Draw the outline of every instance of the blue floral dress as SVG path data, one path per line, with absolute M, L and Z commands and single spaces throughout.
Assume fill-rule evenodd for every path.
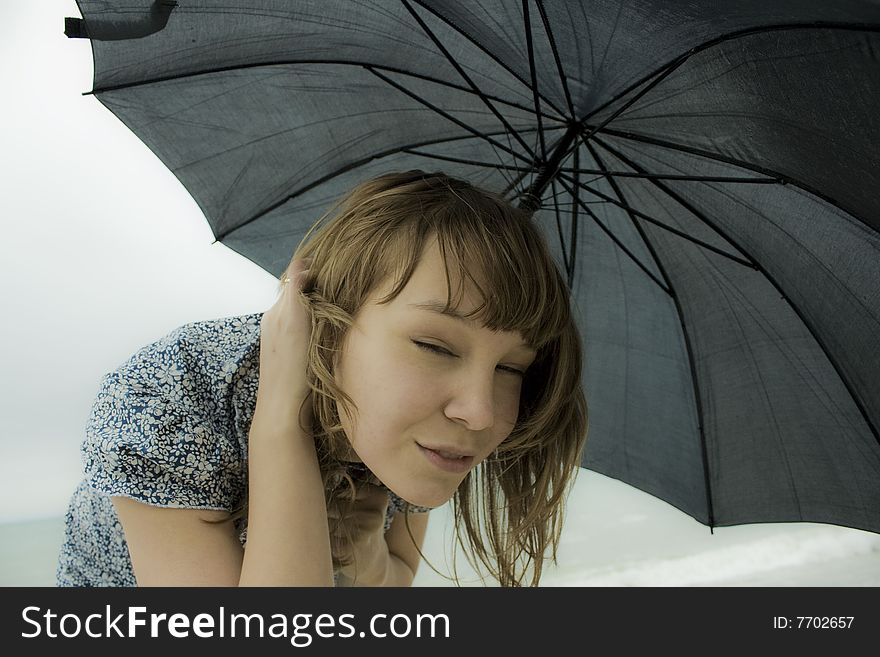
M 125 537 L 110 496 L 123 496 L 158 507 L 234 511 L 246 493 L 248 434 L 255 407 L 259 372 L 260 324 L 262 313 L 185 324 L 159 340 L 140 349 L 120 367 L 102 378 L 81 445 L 84 478 L 74 491 L 65 518 L 65 533 L 56 573 L 57 586 L 137 586 Z M 384 530 L 390 529 L 395 511 L 403 511 L 405 502 L 389 490 L 389 503 Z M 234 521 L 242 546 L 247 542 L 247 519 Z M 409 505 L 412 512 L 428 512 L 429 508 Z

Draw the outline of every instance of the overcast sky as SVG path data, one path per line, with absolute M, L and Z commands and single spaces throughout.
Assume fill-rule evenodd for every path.
M 93 67 L 89 41 L 64 37 L 64 16 L 79 16 L 75 1 L 2 3 L 5 36 L 0 44 L 3 85 L 0 178 L 3 189 L 3 235 L 0 245 L 3 317 L 0 333 L 4 369 L 0 413 L 0 520 L 63 513 L 59 490 L 74 485 L 79 476 L 78 445 L 101 375 L 119 366 L 132 352 L 186 322 L 266 310 L 274 301 L 275 278 L 219 243 L 215 245 L 209 226 L 191 197 L 157 158 L 134 135 L 93 97 L 81 94 L 91 89 Z
M 0 300 L 4 320 L 0 325 L 0 346 L 4 373 L 0 397 L 0 522 L 62 515 L 80 475 L 79 444 L 100 379 L 139 348 L 187 322 L 266 310 L 275 300 L 275 278 L 214 240 L 208 225 L 190 196 L 158 159 L 94 97 L 81 95 L 92 88 L 92 59 L 88 41 L 64 37 L 64 16 L 79 16 L 74 0 L 3 3 L 0 16 L 6 29 L 0 47 L 3 86 L 0 167 L 3 203 L 0 248 Z M 764 572 L 835 555 L 852 555 L 862 560 L 865 573 L 879 576 L 878 537 L 870 533 L 807 523 L 717 528 L 713 537 L 708 529 L 666 503 L 602 475 L 582 470 L 570 504 L 567 547 L 563 555 L 569 567 L 611 568 L 624 561 L 650 563 L 646 570 L 631 569 L 630 582 L 684 583 L 683 573 L 710 579 L 726 567 L 733 574 Z

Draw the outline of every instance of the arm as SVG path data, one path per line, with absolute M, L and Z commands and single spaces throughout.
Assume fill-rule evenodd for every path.
M 260 375 L 255 412 L 250 426 L 248 453 L 248 549 L 242 550 L 231 521 L 216 526 L 199 521 L 211 512 L 181 509 L 160 509 L 120 498 L 114 500 L 129 546 L 138 585 L 307 586 L 333 586 L 332 560 L 325 500 L 313 437 L 300 427 L 311 427 L 311 405 L 305 404 L 305 417 L 300 418 L 300 407 L 311 391 L 306 380 L 310 326 L 310 316 L 299 292 L 307 271 L 307 263 L 298 259 L 290 272 L 292 282 L 283 287 L 278 301 L 262 316 L 260 343 Z
M 226 518 L 226 512 L 191 509 L 158 508 L 123 497 L 112 498 L 125 534 L 137 583 L 144 586 L 334 586 L 326 509 L 313 441 L 299 429 L 281 428 L 256 412 L 250 430 L 248 537 L 247 550 L 242 549 L 232 521 L 215 524 L 206 523 L 201 520 Z
M 260 415 L 259 405 L 250 431 L 248 540 L 241 571 L 240 586 L 333 586 L 333 572 L 325 496 L 313 439 L 298 427 L 289 427 Z
M 227 516 L 226 512 L 189 509 L 159 508 L 124 497 L 113 496 L 112 500 L 123 528 L 138 586 L 238 586 L 243 551 L 231 521 L 215 524 L 203 523 L 201 519 L 220 519 Z

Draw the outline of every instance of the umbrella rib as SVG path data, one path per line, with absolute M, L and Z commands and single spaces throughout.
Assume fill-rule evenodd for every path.
M 699 45 L 693 47 L 685 53 L 677 56 L 667 63 L 662 65 L 655 71 L 647 74 L 606 102 L 590 112 L 582 121 L 585 121 L 599 113 L 650 79 L 660 71 L 670 66 L 679 66 L 692 56 L 702 51 L 724 42 L 763 32 L 782 31 L 823 28 L 874 32 L 880 30 L 880 26 L 868 24 L 852 24 L 834 23 L 826 21 L 818 21 L 807 24 L 783 24 L 748 28 L 723 35 Z
M 652 184 L 677 202 L 701 221 L 734 248 L 747 256 L 749 260 L 749 266 L 757 270 L 759 266 L 753 257 L 737 244 L 718 226 L 704 213 L 695 207 L 670 188 L 655 180 L 648 179 Z M 594 141 L 610 153 L 637 172 L 644 173 L 644 169 L 635 162 L 603 140 L 594 136 Z
M 313 64 L 364 67 L 365 63 L 340 60 L 313 59 L 315 60 L 281 60 L 268 63 L 245 64 L 221 67 L 193 72 L 158 77 L 134 82 L 95 88 L 81 94 L 84 96 L 134 88 L 169 81 L 173 81 L 218 73 L 276 66 L 297 65 L 309 65 Z M 426 75 L 394 67 L 377 64 L 369 64 L 374 68 L 388 72 L 415 78 L 460 91 L 472 95 L 477 95 L 473 90 L 461 85 L 446 81 Z M 533 108 L 489 94 L 484 94 L 486 98 L 496 103 L 531 113 Z M 546 114 L 542 117 L 549 121 L 564 122 L 561 118 Z
M 566 77 L 558 50 L 544 5 L 542 0 L 535 0 L 539 12 L 544 26 L 545 30 L 556 64 L 559 77 L 564 93 L 569 113 L 570 120 L 575 120 L 575 112 Z
M 529 146 L 512 126 L 488 99 L 481 89 L 477 86 L 433 32 L 416 12 L 407 0 L 400 0 L 403 5 L 407 9 L 423 30 L 440 50 L 449 62 L 471 87 L 488 108 L 513 136 L 530 156 L 535 160 L 535 153 L 531 151 Z
M 522 8 L 528 58 L 535 114 L 538 125 L 538 134 L 540 141 L 541 162 L 546 162 L 547 158 L 547 151 L 543 133 L 543 127 L 541 119 L 540 106 L 534 56 L 534 52 L 530 16 L 530 11 L 528 5 L 528 0 L 522 0 Z
M 553 190 L 553 192 L 549 194 L 545 194 L 542 198 L 542 202 L 549 200 L 558 199 L 564 195 L 567 195 L 567 192 L 562 191 L 562 192 L 556 190 L 552 185 L 555 179 L 551 181 L 551 187 Z M 562 205 L 572 205 L 575 203 L 572 201 L 570 202 L 563 202 Z M 594 201 L 594 203 L 602 203 L 602 201 Z
M 529 88 L 529 84 L 519 76 L 520 75 L 488 49 L 481 44 L 464 30 L 441 14 L 436 11 L 430 6 L 426 5 L 422 0 L 411 0 L 459 33 L 484 53 L 488 57 L 494 61 L 527 88 Z M 543 102 L 560 116 L 565 116 L 565 113 L 558 108 L 552 101 L 542 95 Z
M 671 291 L 671 284 L 658 260 L 657 255 L 648 240 L 643 228 L 636 219 L 631 206 L 626 200 L 622 190 L 614 179 L 605 177 L 617 197 L 618 201 L 617 205 L 626 211 L 633 225 L 637 231 L 643 242 L 651 254 L 656 266 L 660 269 L 665 284 Z M 600 168 L 605 166 L 603 161 L 595 150 L 585 138 L 583 143 L 590 153 L 593 159 Z M 575 185 L 579 184 L 577 178 L 574 179 Z
M 587 136 L 588 139 L 593 134 L 601 130 L 607 125 L 635 103 L 666 78 L 676 69 L 684 63 L 686 59 L 680 61 L 674 62 L 664 68 L 660 69 L 649 83 L 616 110 L 600 124 L 595 127 L 589 127 L 590 132 Z M 580 120 L 581 125 L 586 126 L 587 119 L 586 117 Z
M 520 194 L 520 192 L 516 190 L 516 186 L 530 173 L 531 170 L 525 169 L 515 178 L 511 181 L 505 189 L 501 192 L 501 196 L 509 200 L 517 198 Z M 511 191 L 515 192 L 512 197 L 509 195 Z
M 473 95 L 480 95 L 484 98 L 500 104 L 527 112 L 533 112 L 532 108 L 526 106 L 521 104 L 492 95 L 481 92 L 477 92 L 464 86 L 445 81 L 425 75 L 384 66 L 374 66 L 374 68 L 385 70 L 420 79 L 440 85 L 452 88 Z M 540 115 L 548 121 L 555 121 L 563 124 L 563 119 L 547 114 Z
M 640 135 L 633 133 L 614 129 L 604 128 L 601 133 L 633 141 L 665 147 L 675 151 L 687 153 L 759 173 L 773 178 L 781 185 L 793 185 L 821 199 L 861 222 L 873 232 L 877 232 L 872 225 L 863 218 L 842 206 L 839 202 L 820 191 L 793 178 L 757 165 L 746 163 L 736 159 L 668 141 Z
M 505 160 L 498 152 L 496 148 L 490 144 L 492 147 L 492 151 L 500 165 L 503 164 Z M 508 148 L 512 151 L 514 147 L 511 141 L 510 134 L 509 132 L 505 132 L 504 135 Z M 511 181 L 507 180 L 506 181 L 509 185 Z
M 545 137 L 545 133 L 549 132 L 550 130 L 562 128 L 564 126 L 558 126 L 555 128 L 543 128 L 539 125 L 538 129 L 536 132 L 535 138 L 533 146 L 533 150 L 536 151 L 539 147 L 539 143 L 544 141 Z M 545 146 L 541 146 L 542 150 Z
M 578 199 L 577 203 L 609 237 L 638 267 L 644 271 L 646 275 L 658 285 L 663 291 L 672 296 L 672 291 L 665 286 L 653 273 L 649 271 L 643 263 L 603 224 L 589 208 L 587 205 Z M 560 176 L 559 183 L 573 198 L 577 198 L 576 194 L 565 183 Z
M 554 195 L 553 199 L 557 233 L 561 247 L 563 262 L 568 278 L 569 291 L 571 288 L 571 267 L 562 231 L 562 227 L 560 210 L 558 200 Z M 555 179 L 551 184 L 555 194 Z
M 650 253 L 655 264 L 669 288 L 668 292 L 675 305 L 686 347 L 696 408 L 702 460 L 704 472 L 705 491 L 709 526 L 711 531 L 714 525 L 714 514 L 711 481 L 709 475 L 709 470 L 705 431 L 703 422 L 704 416 L 697 373 L 690 335 L 678 297 L 660 259 L 643 228 L 632 213 L 628 211 L 631 221 L 641 238 L 643 243 Z M 626 206 L 630 206 L 616 180 L 609 177 L 608 181 L 621 203 Z M 589 150 L 597 165 L 601 168 L 605 166 L 603 160 L 588 141 L 584 139 L 584 145 Z
M 699 246 L 747 267 L 757 270 L 757 265 L 753 263 L 728 253 L 714 246 L 687 234 L 652 217 L 632 207 L 581 183 L 580 188 L 640 218 Z M 565 175 L 560 176 L 572 181 L 571 176 Z
M 481 138 L 513 156 L 528 163 L 532 163 L 532 160 L 523 156 L 519 153 L 488 137 L 488 133 L 482 133 L 439 108 L 435 106 L 411 91 L 375 70 L 369 65 L 364 65 L 364 68 L 383 80 L 428 108 L 476 136 Z M 507 131 L 503 131 L 495 134 L 508 134 Z
M 214 243 L 224 240 L 237 231 L 300 195 L 321 184 L 370 162 L 381 158 L 407 151 L 411 149 L 474 138 L 470 135 L 454 137 L 445 137 L 406 145 L 390 149 L 369 155 L 346 165 L 308 184 L 283 198 L 277 202 L 265 208 L 258 213 L 227 231 L 216 235 Z M 487 133 L 491 134 L 504 134 L 504 130 L 497 133 Z
M 578 170 L 580 153 L 580 148 L 575 148 L 573 156 L 573 163 L 576 171 L 575 176 L 575 182 L 573 199 L 574 203 L 572 210 L 571 237 L 570 241 L 571 247 L 571 257 L 570 268 L 568 272 L 568 283 L 570 291 L 573 286 L 573 279 L 578 251 L 577 244 L 578 214 L 580 207 L 579 185 L 580 175 Z
M 568 141 L 563 145 L 556 146 L 548 161 L 540 163 L 538 177 L 524 194 L 525 197 L 520 206 L 534 209 L 539 206 L 541 197 L 550 179 L 557 174 L 561 164 L 574 149 L 575 153 L 579 148 L 577 137 L 580 128 L 584 127 L 584 121 L 576 123 L 571 121 L 568 125 L 568 131 L 563 139 Z M 670 74 L 676 66 L 670 66 L 659 72 L 652 81 L 613 113 L 601 124 L 597 128 L 592 128 L 587 138 L 609 123 Z
M 741 183 L 758 184 L 779 184 L 780 181 L 774 178 L 709 176 L 699 176 L 641 173 L 617 171 L 603 171 L 587 169 L 580 169 L 580 173 L 602 176 L 610 176 L 620 178 L 634 178 L 652 180 L 675 180 L 705 182 Z M 575 168 L 562 167 L 560 171 L 567 173 L 575 173 Z M 594 140 L 599 141 L 593 136 Z
M 560 150 L 560 146 L 564 141 L 570 137 L 571 127 L 569 126 L 564 134 L 553 144 L 552 148 L 554 153 Z M 521 197 L 528 194 L 528 190 L 532 189 L 537 182 L 533 179 L 528 186 L 522 190 L 517 192 L 513 197 L 509 199 L 512 202 Z M 519 176 L 515 183 L 503 192 L 504 197 L 520 182 L 530 173 L 534 171 L 526 171 Z M 541 168 L 546 171 L 547 165 L 545 165 Z M 537 206 L 530 209 L 534 212 Z M 552 180 L 552 175 L 546 179 Z M 551 154 L 551 160 L 554 158 Z M 539 177 L 541 176 L 541 172 L 539 172 Z
M 785 292 L 770 273 L 742 247 L 738 244 L 721 229 L 713 224 L 705 215 L 672 190 L 661 183 L 654 181 L 651 182 L 712 228 L 729 243 L 750 258 L 754 264 L 754 268 L 762 273 L 780 294 L 782 299 L 786 301 L 803 323 L 826 356 L 861 413 L 866 424 L 874 435 L 875 439 L 880 445 L 880 433 L 870 418 L 858 394 L 844 373 L 839 364 L 807 318 Z M 604 148 L 633 168 L 641 168 L 613 148 L 594 137 L 597 142 Z
M 501 164 L 488 162 L 484 162 L 473 160 L 417 151 L 407 149 L 405 152 L 416 155 L 438 160 L 489 168 L 509 170 L 519 172 L 525 171 L 530 173 L 533 169 L 531 167 Z
M 565 134 L 553 145 L 552 151 L 547 161 L 538 163 L 537 174 L 530 184 L 527 190 L 522 193 L 519 207 L 533 212 L 540 207 L 543 194 L 553 177 L 557 175 L 560 167 L 571 151 L 571 145 L 577 141 L 581 126 L 576 123 L 568 124 Z
M 501 167 L 497 167 L 495 169 L 498 173 L 504 180 L 507 185 L 510 185 L 513 179 L 513 176 L 508 177 L 505 173 L 505 169 Z M 493 152 L 500 163 L 503 163 L 503 159 L 498 153 L 496 149 L 492 147 Z
M 601 200 L 588 201 L 590 202 L 581 200 L 581 204 L 587 204 L 585 205 L 593 204 L 600 205 L 606 203 Z M 560 205 L 563 206 L 575 206 L 574 200 L 569 202 L 561 202 Z M 553 197 L 553 195 L 548 195 L 550 196 L 545 195 L 544 199 L 550 198 L 551 200 Z M 562 192 L 559 193 L 561 196 Z

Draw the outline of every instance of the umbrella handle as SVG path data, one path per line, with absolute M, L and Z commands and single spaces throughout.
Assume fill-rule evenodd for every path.
M 69 38 L 87 38 L 93 40 L 111 41 L 141 38 L 158 32 L 165 28 L 171 13 L 179 4 L 174 0 L 155 0 L 149 9 L 149 13 L 133 20 L 113 20 L 109 19 L 89 21 L 87 26 L 85 19 L 65 17 L 65 35 Z

